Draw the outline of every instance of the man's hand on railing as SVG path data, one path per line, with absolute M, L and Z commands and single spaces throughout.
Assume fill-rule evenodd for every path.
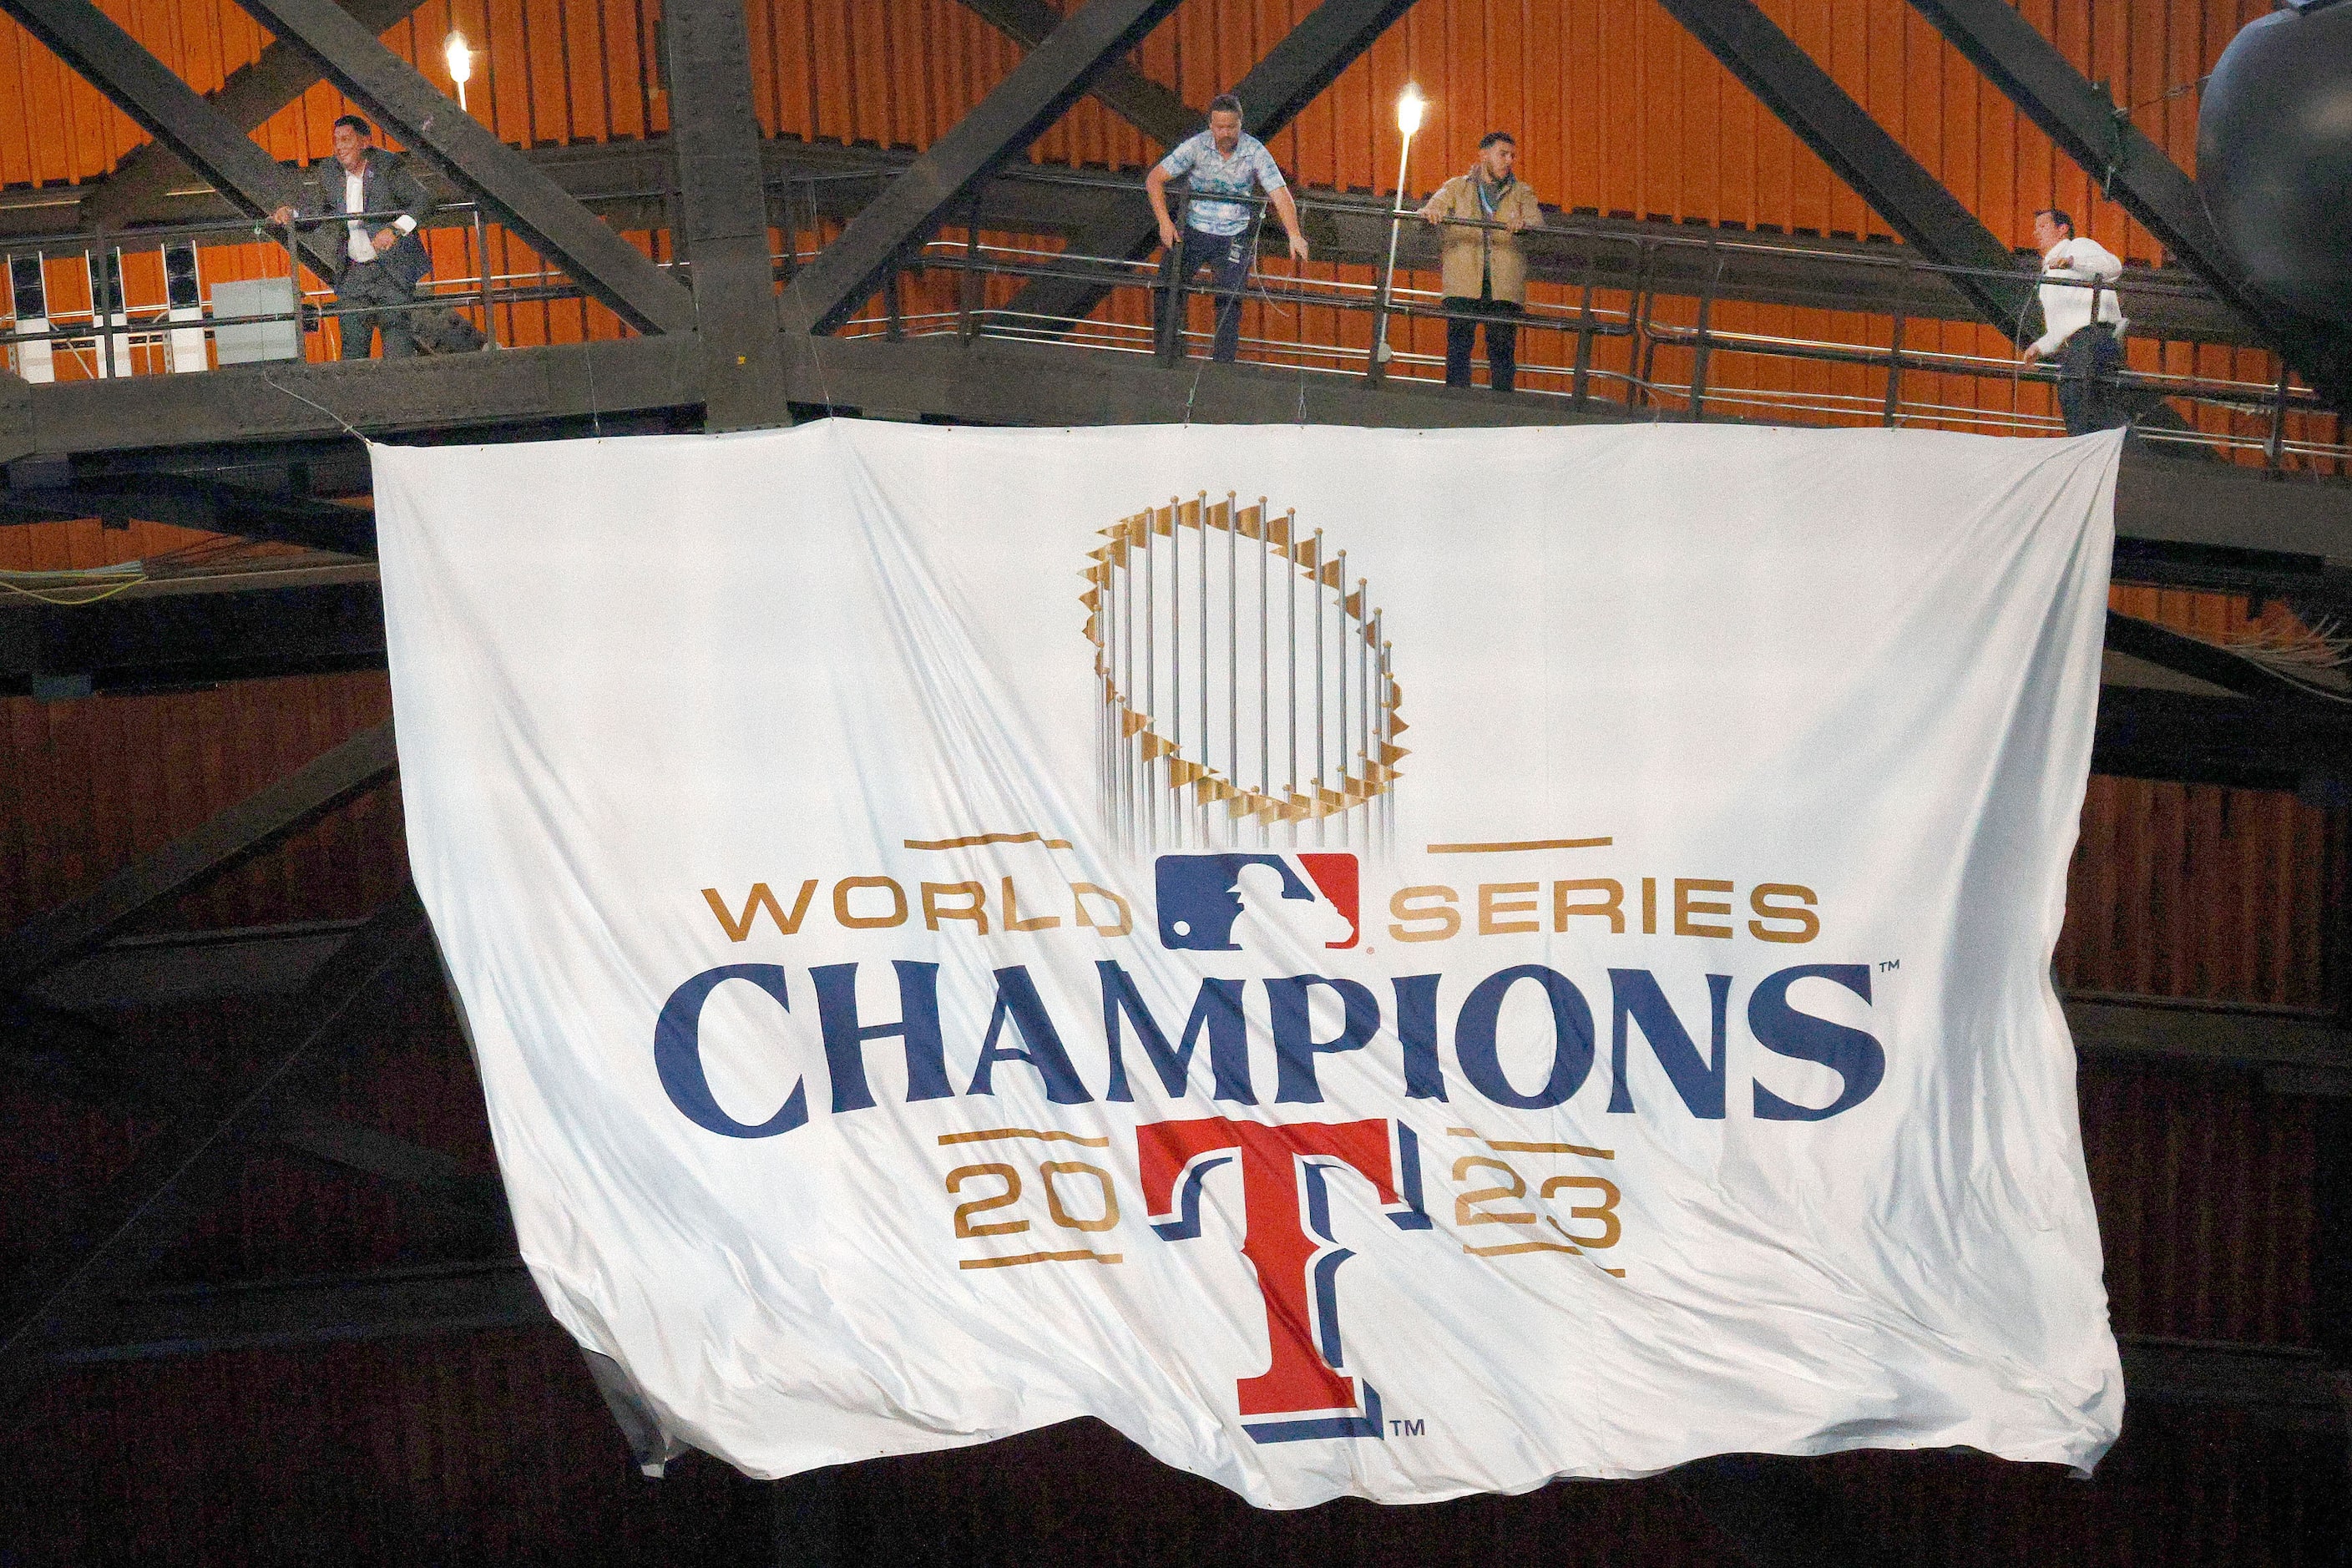
M 1519 234 L 1543 226 L 1540 216 L 1530 221 L 1516 208 L 1499 220 L 1481 220 L 1455 217 L 1443 209 L 1439 198 L 1433 195 L 1430 202 L 1417 210 L 1417 216 L 1433 226 L 1457 225 L 1467 227 L 1493 227 L 1498 225 L 1511 234 Z
M 296 216 L 295 208 L 289 205 L 282 205 L 270 215 L 269 222 L 281 226 L 290 225 Z

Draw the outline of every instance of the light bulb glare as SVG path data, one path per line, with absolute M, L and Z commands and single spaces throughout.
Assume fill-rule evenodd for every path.
M 470 79 L 472 53 L 460 33 L 453 32 L 448 37 L 445 49 L 445 58 L 452 82 L 463 83 Z
M 1426 104 L 1415 87 L 1408 84 L 1397 103 L 1397 121 L 1401 132 L 1408 137 L 1416 133 L 1422 124 Z

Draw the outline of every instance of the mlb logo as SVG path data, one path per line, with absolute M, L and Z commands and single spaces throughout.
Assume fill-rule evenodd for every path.
M 1262 951 L 1280 945 L 1341 950 L 1356 947 L 1359 940 L 1359 869 L 1356 855 L 1347 852 L 1164 854 L 1156 862 L 1156 894 L 1160 939 L 1165 948 L 1199 951 Z

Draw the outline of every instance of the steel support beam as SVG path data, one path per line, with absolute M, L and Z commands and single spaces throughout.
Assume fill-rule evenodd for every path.
M 2093 771 L 2112 775 L 2329 795 L 2339 794 L 2352 779 L 2352 714 L 2340 708 L 2313 704 L 2297 707 L 2236 698 L 2217 698 L 2113 684 L 2102 687 L 2092 759 Z
M 345 1171 L 386 1182 L 424 1199 L 440 1212 L 463 1221 L 478 1238 L 494 1237 L 509 1246 L 513 1240 L 502 1184 L 497 1177 L 468 1175 L 454 1156 L 336 1115 L 312 1096 L 289 1092 L 258 1128 L 279 1146 Z
M 1263 141 L 1283 129 L 1412 5 L 1412 0 L 1323 0 L 1232 89 L 1244 103 L 1245 131 Z M 1147 256 L 1158 242 L 1157 224 L 1139 196 L 1071 239 L 1068 250 L 1082 257 L 1135 259 Z M 1038 279 L 1024 286 L 1004 310 L 1027 318 L 1044 331 L 1049 321 L 1083 319 L 1109 291 L 1099 284 Z
M 2244 316 L 2315 390 L 2338 408 L 2352 409 L 2352 332 L 2306 318 L 2263 295 L 2242 277 L 2208 216 L 2193 183 L 2159 146 L 2135 127 L 2105 89 L 2084 78 L 2052 42 L 2005 0 L 1912 0 L 1914 6 L 1967 58 L 2173 255 Z
M 429 939 L 429 924 L 412 888 L 404 889 L 331 960 L 285 1019 L 280 1047 L 254 1073 L 203 1113 L 176 1121 L 142 1144 L 130 1169 L 84 1216 L 74 1232 L 37 1258 L 14 1279 L 0 1311 L 0 1404 L 14 1409 L 30 1387 L 47 1373 L 52 1355 L 136 1282 L 192 1223 L 228 1191 L 252 1143 L 267 1132 L 288 1095 L 299 1089 L 303 1059 L 320 1045 L 349 1033 L 352 1015 Z
M 200 1114 L 212 1089 L 205 1076 L 184 1062 L 127 1056 L 123 1044 L 98 1025 L 19 999 L 0 1035 L 0 1064 L 16 1081 L 68 1100 L 169 1125 Z M 509 1246 L 512 1238 L 502 1191 L 496 1179 L 468 1176 L 454 1157 L 342 1118 L 309 1093 L 285 1093 L 256 1134 L 327 1165 L 396 1185 L 422 1197 L 437 1210 L 462 1222 L 477 1243 Z
M 695 407 L 703 402 L 698 343 L 692 332 L 492 353 L 270 368 L 268 378 L 240 371 L 54 384 L 27 389 L 15 414 L 0 400 L 0 461 L 37 453 L 52 456 L 232 442 L 341 437 L 344 422 L 378 438 L 402 432 L 440 432 L 492 426 L 519 429 L 568 420 Z
M 134 861 L 79 899 L 42 914 L 0 942 L 0 994 L 18 991 L 52 967 L 91 949 L 138 914 L 274 843 L 341 802 L 390 778 L 398 767 L 392 724 L 387 721 L 351 739 L 215 816 L 194 831 Z
M 1204 126 L 1204 116 L 1173 91 L 1121 58 L 1108 65 L 1088 89 L 1089 95 L 1165 150 L 1172 147 Z M 1025 48 L 1038 47 L 1064 20 L 1062 13 L 1045 0 L 961 0 L 964 6 Z
M 361 922 L 351 921 L 324 921 L 266 926 L 173 931 L 116 937 L 76 962 L 53 969 L 24 992 L 26 999 L 67 1014 L 145 1008 L 237 997 L 298 994 Z
M 2106 647 L 2244 697 L 2278 702 L 2290 709 L 2320 709 L 2324 701 L 2257 660 L 2152 622 L 2109 610 L 2104 640 Z
M 1381 392 L 1349 377 L 1309 377 L 1270 366 L 1211 364 L 1164 368 L 1129 353 L 1084 352 L 1046 344 L 986 339 L 963 347 L 946 337 L 892 344 L 875 337 L 824 343 L 821 375 L 806 342 L 790 343 L 796 400 L 813 403 L 829 395 L 837 406 L 912 410 L 942 419 L 1006 426 L 1150 423 L 1325 423 L 1394 428 L 1458 428 L 1622 422 L 1637 416 L 1600 404 L 1580 412 L 1564 398 L 1496 398 L 1481 391 L 1392 382 Z M 2352 562 L 2352 487 L 2318 481 L 2275 482 L 2259 470 L 2221 464 L 2200 465 L 2126 454 L 2119 475 L 2116 504 L 2118 535 L 2143 552 L 2241 552 L 2249 566 L 2273 556 L 2297 567 Z
M 2278 1011 L 2221 1007 L 2191 1000 L 2174 1002 L 2127 996 L 2077 994 L 2063 998 L 2064 1012 L 2077 1048 L 2090 1058 L 2116 1064 L 2160 1064 L 2258 1074 L 2270 1092 L 2337 1098 L 2352 1096 L 2352 1033 L 2333 1019 Z
M 252 133 L 323 79 L 314 61 L 283 42 L 272 41 L 251 64 L 238 68 L 205 101 L 239 131 Z M 115 230 L 141 218 L 145 208 L 198 177 L 160 141 L 138 147 L 120 161 L 81 208 L 82 222 Z M 341 0 L 345 7 L 361 25 L 380 35 L 415 11 L 420 0 Z
M 14 424 L 0 403 L 0 456 L 100 452 L 217 443 L 335 437 L 341 426 L 319 404 L 375 437 L 407 430 L 475 428 L 545 434 L 551 422 L 632 411 L 666 415 L 701 404 L 699 365 L 691 336 L 672 336 L 366 364 L 287 366 L 253 397 L 223 396 L 220 376 L 161 376 L 24 388 Z M 785 334 L 789 393 L 797 405 L 912 411 L 944 421 L 1006 426 L 1314 421 L 1384 427 L 1474 427 L 1621 422 L 1632 416 L 1600 405 L 1580 412 L 1561 398 L 1496 399 L 1479 392 L 1396 383 L 1378 394 L 1346 377 L 1300 379 L 1295 372 L 1244 364 L 1163 369 L 1129 355 L 1004 341 L 835 339 L 815 350 L 803 335 Z M 2126 455 L 2116 487 L 2116 529 L 2140 572 L 2165 554 L 2232 563 L 2222 574 L 2245 583 L 2331 582 L 2328 563 L 2352 563 L 2352 488 L 2312 479 L 2275 480 L 2252 468 Z
M 433 87 L 415 68 L 383 45 L 374 33 L 331 0 L 239 0 L 278 38 L 310 57 L 324 74 L 403 142 L 436 160 L 460 186 L 489 206 L 502 223 L 641 332 L 684 332 L 694 327 L 693 301 L 687 289 L 509 147 Z
M 1979 268 L 2011 268 L 2017 264 L 2012 252 L 1751 0 L 1662 0 L 1667 10 L 1905 240 L 1933 262 Z M 2031 282 L 1962 276 L 1951 280 L 1983 317 L 2021 345 L 2036 335 L 2026 328 L 2038 301 Z
M 1018 156 L 1076 100 L 1112 60 L 1131 49 L 1176 6 L 1177 0 L 1087 0 L 976 107 L 920 156 L 829 246 L 793 279 L 785 294 L 783 315 L 788 325 L 817 334 L 830 333 L 861 309 L 906 250 L 919 245 L 997 163 Z
M 150 475 L 204 478 L 251 495 L 349 502 L 371 495 L 373 473 L 365 446 L 339 429 L 331 437 L 216 443 L 199 446 L 88 451 L 75 457 L 32 460 L 36 465 L 68 465 L 76 480 L 107 481 Z
M 299 184 L 239 127 L 200 96 L 89 0 L 0 0 L 9 14 L 245 215 L 257 218 L 299 197 Z M 314 265 L 331 271 L 331 258 L 307 239 L 303 247 Z
M 8 465 L 8 483 L 0 489 L 0 525 L 97 517 L 115 525 L 137 519 L 362 556 L 373 554 L 373 521 L 367 512 L 308 497 L 263 494 L 199 476 L 161 474 L 77 477 L 65 463 L 28 475 L 31 465 L 21 461 Z
M 88 1325 L 50 1350 L 50 1362 L 59 1367 L 265 1348 L 296 1347 L 435 1334 L 553 1327 L 553 1321 L 521 1260 L 509 1257 L 485 1263 L 465 1263 L 345 1277 L 191 1287 L 135 1293 L 117 1303 L 105 1326 Z
M 2321 1352 L 2299 1347 L 2167 1339 L 2154 1336 L 2118 1336 L 2128 1405 L 2137 1414 L 2166 1415 L 2199 1422 L 2220 1411 L 2241 1412 L 2263 1426 L 2344 1434 L 2347 1415 Z
M 747 26 L 741 0 L 668 0 L 663 16 L 680 209 L 679 247 L 689 267 L 701 356 L 706 429 L 719 431 L 790 424 L 769 233 L 760 127 L 754 113 Z
M 946 420 L 1006 426 L 1314 422 L 1397 428 L 1458 428 L 1622 422 L 1637 416 L 1600 404 L 1580 412 L 1564 398 L 1496 398 L 1481 391 L 1393 382 L 1379 392 L 1350 377 L 1301 377 L 1294 371 L 1246 364 L 1160 367 L 1133 355 L 992 339 L 959 346 L 950 337 L 893 343 L 871 337 L 825 342 L 821 376 L 807 343 L 790 342 L 796 400 L 920 413 Z M 2292 558 L 2295 566 L 2352 562 L 2352 488 L 2315 480 L 2276 482 L 2255 469 L 2219 464 L 2198 465 L 2127 454 L 2117 482 L 2116 521 L 2119 535 L 2147 552 L 2244 552 L 2248 558 Z
M 284 587 L 255 586 L 137 596 L 137 589 L 85 607 L 0 606 L 0 693 L 49 697 L 173 689 L 247 679 L 385 668 L 385 645 L 381 593 L 372 573 L 357 580 Z

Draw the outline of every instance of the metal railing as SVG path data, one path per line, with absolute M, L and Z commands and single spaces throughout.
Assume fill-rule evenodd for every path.
M 398 210 L 299 216 L 289 224 L 251 219 L 152 225 L 113 232 L 104 228 L 12 238 L 0 247 L 10 258 L 37 258 L 47 290 L 47 264 L 55 259 L 80 259 L 89 286 L 89 304 L 48 309 L 44 328 L 30 328 L 0 292 L 0 349 L 44 342 L 71 354 L 89 354 L 89 379 L 107 379 L 137 369 L 131 350 L 172 332 L 290 323 L 307 337 L 326 322 L 359 313 L 458 311 L 473 321 L 486 348 L 498 346 L 498 311 L 503 306 L 583 299 L 578 284 L 546 267 L 531 272 L 497 272 L 490 262 L 490 223 L 478 203 L 459 200 L 436 205 L 433 228 L 465 234 L 464 271 L 452 277 L 436 269 L 421 280 L 415 298 L 404 303 L 343 306 L 301 245 L 305 232 L 326 231 L 338 249 L 347 223 L 382 225 L 404 215 Z M 167 272 L 164 302 L 129 303 L 118 294 L 119 265 L 131 252 L 165 251 L 182 245 L 194 245 L 201 263 L 202 254 L 264 247 L 282 259 L 283 269 L 213 279 L 217 283 L 292 279 L 295 303 L 288 310 L 241 311 L 219 310 L 202 286 L 194 307 L 171 304 Z M 657 199 L 661 193 L 623 193 L 626 199 Z
M 1653 417 L 1754 417 L 1779 423 L 1916 425 L 2016 435 L 2053 435 L 2063 424 L 2024 388 L 2058 383 L 2057 367 L 1906 342 L 1917 321 L 1953 319 L 1906 309 L 1937 285 L 1981 279 L 2021 289 L 2059 284 L 2124 303 L 2168 296 L 2208 302 L 2201 289 L 2127 274 L 2115 284 L 2046 279 L 2030 271 L 1939 266 L 1899 247 L 1844 249 L 1711 231 L 1630 233 L 1603 220 L 1553 216 L 1526 241 L 1580 255 L 1574 279 L 1541 280 L 1516 325 L 1523 341 L 1555 347 L 1518 358 L 1519 395 L 1643 411 Z M 946 222 L 951 233 L 914 249 L 885 276 L 878 310 L 851 323 L 844 335 L 1014 339 L 1178 360 L 1206 348 L 1222 298 L 1160 260 L 1094 256 L 1020 239 L 1041 225 L 1013 209 L 1038 186 L 1083 189 L 1144 205 L 1139 179 L 1094 172 L 1018 165 L 992 175 Z M 97 377 L 116 374 L 118 342 L 196 328 L 297 321 L 306 330 L 364 308 L 336 305 L 331 287 L 306 288 L 299 230 L 396 217 L 397 213 L 310 216 L 288 226 L 247 219 L 85 231 L 11 241 L 10 255 L 82 256 L 92 288 L 89 308 L 53 313 L 43 330 L 0 331 L 0 344 L 47 342 L 94 353 Z M 1240 338 L 1240 357 L 1310 374 L 1424 382 L 1443 372 L 1444 357 L 1410 347 L 1412 322 L 1488 319 L 1411 279 L 1428 268 L 1409 259 L 1393 273 L 1359 258 L 1271 273 L 1254 263 L 1234 304 L 1255 307 L 1259 329 Z M 2136 437 L 2153 445 L 2345 475 L 2352 469 L 2343 421 L 2284 370 L 2271 381 L 2126 369 L 2103 379 L 2108 391 L 2137 405 Z M 119 243 L 144 250 L 182 242 L 205 247 L 269 246 L 296 283 L 293 310 L 220 314 L 205 300 L 201 321 L 173 318 L 170 305 L 124 305 L 104 260 Z M 1884 343 L 1720 326 L 1726 272 L 1747 260 L 1830 264 L 1885 280 L 1884 288 L 1850 307 L 1885 322 Z M 433 274 L 410 309 L 477 315 L 486 346 L 496 342 L 499 307 L 582 299 L 579 285 L 551 268 L 499 274 L 491 268 L 489 223 L 478 203 L 454 201 L 437 208 L 435 226 L 466 232 L 464 275 Z M 771 261 L 784 282 L 898 170 L 793 171 L 768 181 L 771 227 L 782 238 Z M 1149 326 L 1098 309 L 1083 317 L 1029 315 L 987 297 L 996 280 L 1075 282 L 1140 304 Z M 1306 222 L 1386 241 L 1396 226 L 1423 221 L 1377 197 L 1293 193 Z M 1757 369 L 1776 361 L 1858 372 L 1868 391 L 1830 383 L 1777 387 Z M 906 279 L 936 274 L 953 281 L 952 308 L 908 310 Z M 673 192 L 602 193 L 604 199 L 668 203 Z M 1208 296 L 1210 329 L 1192 321 L 1194 297 Z M 1447 227 L 1501 230 L 1496 223 L 1447 218 Z M 1263 227 L 1264 198 L 1219 195 L 1258 211 Z M 1307 331 L 1313 311 L 1328 312 L 1327 331 Z M 656 263 L 688 277 L 691 261 Z
M 2163 279 L 2072 280 L 2028 271 L 1942 266 L 1891 246 L 1887 256 L 1711 233 L 1630 235 L 1603 222 L 1554 217 L 1535 237 L 1576 242 L 1586 258 L 1577 281 L 1541 284 L 1511 324 L 1565 351 L 1517 361 L 1519 393 L 1589 405 L 1597 398 L 1658 417 L 1756 417 L 1777 423 L 1874 423 L 2034 436 L 2063 433 L 2060 416 L 2032 405 L 2023 388 L 2061 383 L 2058 365 L 1906 343 L 1920 318 L 1903 308 L 1936 280 L 1992 279 L 2021 289 L 2053 286 L 2087 290 L 2095 321 L 2105 300 L 2174 298 L 2206 301 L 2201 290 Z M 1012 239 L 1020 224 L 992 225 L 986 187 L 948 222 L 961 232 L 909 253 L 885 281 L 880 312 L 851 323 L 845 335 L 993 337 L 1155 355 L 1169 363 L 1204 350 L 1214 333 L 1190 320 L 1190 300 L 1210 295 L 1213 312 L 1228 302 L 1213 289 L 1177 275 L 1171 255 L 1153 262 L 1079 253 Z M 1391 322 L 1487 321 L 1486 313 L 1450 308 L 1440 290 L 1407 284 L 1402 265 L 1393 284 L 1376 262 L 1347 261 L 1355 277 L 1252 268 L 1234 302 L 1298 323 L 1292 335 L 1244 334 L 1240 358 L 1302 372 L 1365 378 L 1428 379 L 1444 367 L 1444 356 L 1410 351 Z M 2108 395 L 2133 405 L 2136 438 L 2177 450 L 2352 474 L 2352 450 L 2339 416 L 2284 370 L 2269 381 L 2124 368 L 2095 378 Z M 1887 321 L 1885 344 L 1724 327 L 1715 321 L 1727 264 L 1748 257 L 1872 269 L 1887 277 L 1892 307 L 1862 300 L 1851 308 Z M 983 301 L 990 279 L 1088 284 L 1111 295 L 1150 296 L 1152 327 L 1092 313 L 1081 319 L 1028 314 Z M 891 171 L 797 174 L 780 184 L 784 276 L 814 256 L 825 236 L 819 190 L 833 184 L 887 181 Z M 1727 378 L 1724 363 L 1791 361 L 1864 372 L 1873 390 L 1773 386 L 1761 375 Z M 1374 198 L 1294 195 L 1305 220 L 1319 212 L 1368 231 L 1423 221 Z M 1118 190 L 1142 203 L 1140 181 L 1096 174 L 1019 167 L 992 180 Z M 955 309 L 908 311 L 901 277 L 934 273 L 957 279 Z M 1309 310 L 1363 319 L 1362 335 L 1306 331 Z M 1444 227 L 1503 230 L 1491 221 L 1445 219 Z M 1951 399 L 1954 379 L 1981 389 L 1973 402 Z M 1601 257 L 1612 246 L 1628 253 L 1604 275 Z M 1218 199 L 1265 209 L 1264 198 L 1219 195 Z M 1691 321 L 1672 320 L 1671 301 L 1687 301 Z M 1604 363 L 1600 346 L 1622 340 L 1626 347 Z M 1697 273 L 1696 288 L 1665 280 Z M 1677 377 L 1663 354 L 1688 366 Z

